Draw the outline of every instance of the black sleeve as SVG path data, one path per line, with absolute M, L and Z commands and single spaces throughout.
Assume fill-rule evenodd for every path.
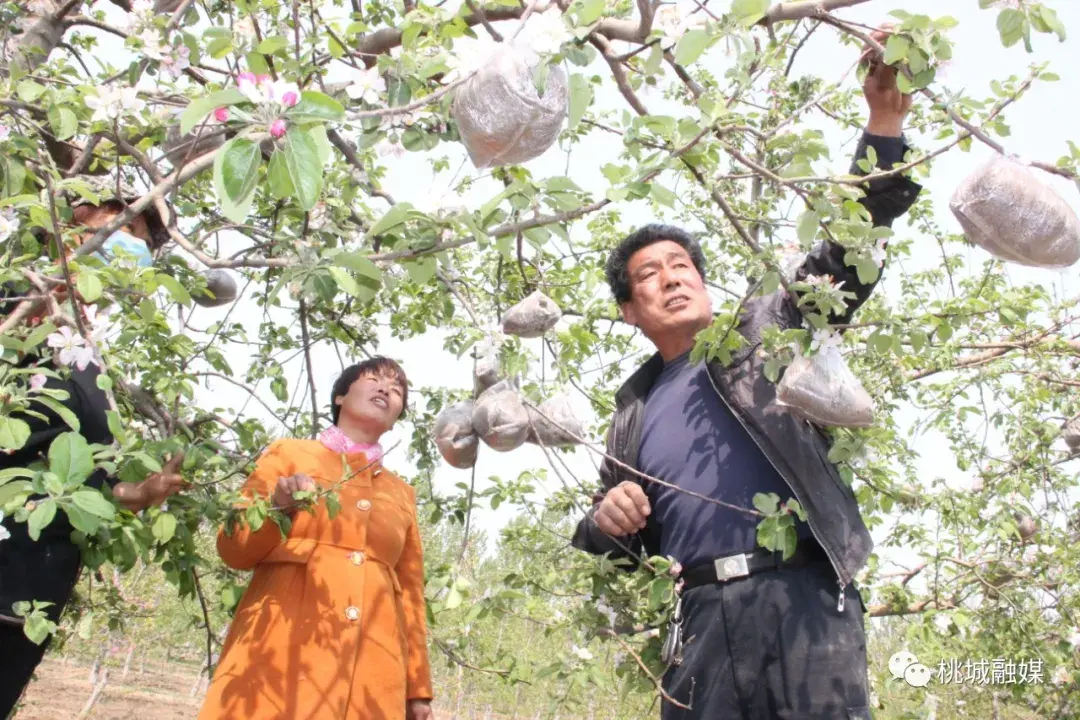
M 881 272 L 875 282 L 861 283 L 855 268 L 843 262 L 847 249 L 826 239 L 814 248 L 797 271 L 796 279 L 802 281 L 808 276 L 831 275 L 835 281 L 844 283 L 843 288 L 856 296 L 847 301 L 847 308 L 843 315 L 829 318 L 832 323 L 848 323 L 855 312 L 870 296 L 881 277 Z M 894 221 L 908 211 L 916 200 L 922 187 L 901 173 L 888 177 L 871 180 L 863 185 L 865 196 L 859 201 L 869 213 L 875 227 L 891 227 Z M 877 169 L 888 170 L 902 161 L 909 148 L 903 138 L 891 138 L 864 133 L 859 143 L 851 168 L 851 173 L 862 176 L 868 174 L 858 166 L 858 161 L 866 157 L 868 147 L 873 147 L 877 157 Z

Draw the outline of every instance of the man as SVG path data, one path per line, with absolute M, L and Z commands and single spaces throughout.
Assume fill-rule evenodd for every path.
M 35 542 L 28 535 L 26 523 L 16 523 L 12 517 L 3 517 L 3 527 L 11 537 L 0 541 L 0 660 L 0 719 L 9 716 L 43 656 L 49 642 L 37 645 L 24 636 L 22 619 L 15 616 L 14 603 L 35 600 L 53 603 L 45 612 L 56 623 L 73 591 L 81 566 L 80 549 L 69 539 L 74 529 L 63 512 L 59 512 Z M 56 368 L 51 359 L 29 355 L 12 360 L 21 367 L 48 365 L 62 376 L 48 379 L 43 388 L 67 391 L 68 399 L 62 403 L 80 422 L 80 432 L 90 443 L 109 444 L 114 441 L 107 422 L 108 399 L 96 383 L 100 372 L 92 363 L 81 370 Z M 177 471 L 183 456 L 178 454 L 165 464 L 163 470 L 138 483 L 118 482 L 99 468 L 86 480 L 86 485 L 102 490 L 108 484 L 119 505 L 133 512 L 159 504 L 180 490 L 184 483 Z M 25 414 L 19 417 L 30 426 L 31 434 L 23 447 L 9 455 L 0 454 L 0 469 L 25 467 L 45 457 L 54 438 L 71 429 L 51 408 L 35 403 L 32 409 L 40 415 Z M 160 221 L 140 215 L 130 224 L 112 236 L 104 248 L 106 259 L 116 252 L 140 264 L 149 264 L 151 251 L 162 241 Z M 97 206 L 84 205 L 75 209 L 75 221 L 88 228 L 83 241 L 118 215 L 124 207 L 113 200 Z M 0 302 L 0 316 L 11 313 L 16 302 Z
M 683 567 L 679 611 L 682 644 L 663 680 L 666 694 L 689 710 L 664 701 L 662 718 L 775 720 L 779 718 L 870 718 L 862 602 L 851 583 L 871 552 L 872 542 L 853 494 L 827 459 L 829 447 L 821 431 L 776 404 L 775 385 L 766 378 L 757 345 L 765 326 L 802 327 L 800 311 L 784 290 L 747 301 L 737 329 L 749 342 L 728 367 L 716 362 L 691 366 L 688 357 L 698 333 L 712 323 L 712 306 L 704 284 L 704 257 L 696 240 L 677 228 L 652 225 L 631 234 L 610 254 L 606 276 L 626 322 L 641 329 L 659 351 L 620 388 L 607 441 L 607 454 L 642 473 L 738 508 L 751 508 L 756 493 L 775 493 L 783 500 L 795 497 L 807 513 L 809 524 L 799 523 L 797 553 L 788 561 L 756 545 L 756 527 L 760 518 L 646 481 L 607 459 L 600 470 L 604 493 L 576 528 L 573 545 L 588 552 L 630 558 L 655 555 L 674 557 Z M 912 101 L 897 90 L 894 69 L 874 62 L 864 87 L 871 117 L 855 159 L 874 147 L 879 168 L 889 169 L 905 155 L 902 126 Z M 853 267 L 845 266 L 843 248 L 826 240 L 805 259 L 796 277 L 831 276 L 855 296 L 832 322 L 843 323 L 867 299 L 875 283 L 861 283 Z M 862 202 L 876 225 L 889 225 L 912 206 L 921 188 L 902 174 L 870 181 Z

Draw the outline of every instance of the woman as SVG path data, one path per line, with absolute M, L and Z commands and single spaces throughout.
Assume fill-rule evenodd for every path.
M 218 538 L 218 551 L 227 566 L 255 571 L 234 618 L 199 720 L 396 720 L 430 720 L 432 692 L 427 647 L 422 553 L 413 487 L 380 466 L 379 438 L 393 426 L 407 404 L 407 381 L 403 370 L 393 360 L 377 357 L 347 368 L 332 388 L 333 425 L 316 440 L 278 440 L 268 448 L 243 488 L 246 495 L 260 494 L 291 513 L 292 527 L 284 540 L 276 523 L 266 522 L 257 531 L 243 526 L 230 535 L 223 529 Z M 332 520 L 321 501 L 312 512 L 299 510 L 292 493 L 336 486 L 342 509 Z
M 74 529 L 65 513 L 59 512 L 36 541 L 29 536 L 27 524 L 0 515 L 0 565 L 0 688 L 0 718 L 6 718 L 18 702 L 49 645 L 50 639 L 39 645 L 25 637 L 23 619 L 15 615 L 14 604 L 36 600 L 51 604 L 45 611 L 50 620 L 57 623 L 74 590 L 82 564 L 80 548 L 70 539 Z M 41 389 L 66 391 L 68 398 L 60 403 L 79 421 L 79 431 L 88 442 L 109 445 L 114 441 L 106 418 L 109 406 L 105 393 L 98 386 L 100 370 L 91 362 L 65 370 L 42 347 L 36 352 L 9 361 L 17 368 L 45 367 L 58 372 L 59 377 L 48 377 Z M 167 462 L 162 470 L 137 483 L 120 482 L 98 467 L 84 484 L 102 491 L 107 485 L 120 506 L 133 512 L 161 504 L 184 487 L 178 469 L 184 455 L 178 454 Z M 30 433 L 22 448 L 10 453 L 0 453 L 0 470 L 25 467 L 44 458 L 56 437 L 72 429 L 52 408 L 36 402 L 31 405 L 32 412 L 14 414 L 28 425 Z M 168 236 L 155 212 L 138 216 L 111 236 L 103 247 L 106 261 L 120 255 L 133 256 L 140 267 L 150 265 L 152 251 L 160 246 Z M 74 208 L 74 222 L 86 228 L 75 240 L 82 243 L 125 209 L 118 201 L 108 200 L 98 205 L 85 204 Z M 24 296 L 29 290 L 16 282 L 0 288 L 0 320 L 8 319 L 20 303 L 7 298 Z M 27 325 L 39 325 L 44 308 L 20 314 Z M 55 292 L 61 300 L 66 292 Z

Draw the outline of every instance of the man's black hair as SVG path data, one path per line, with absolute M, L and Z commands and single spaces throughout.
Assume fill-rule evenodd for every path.
M 619 304 L 629 302 L 631 298 L 631 284 L 628 272 L 629 260 L 636 252 L 657 242 L 670 241 L 680 245 L 689 255 L 700 276 L 705 279 L 705 260 L 700 244 L 692 235 L 677 227 L 660 224 L 649 224 L 635 231 L 623 239 L 616 248 L 612 250 L 608 258 L 605 269 L 607 281 L 614 297 Z
M 404 371 L 398 363 L 391 359 L 383 356 L 375 356 L 346 368 L 335 382 L 332 389 L 331 404 L 332 419 L 334 424 L 338 423 L 341 408 L 336 402 L 337 398 L 347 395 L 352 385 L 363 376 L 369 375 L 393 377 L 399 384 L 402 390 L 402 417 L 406 413 L 408 405 L 408 382 Z

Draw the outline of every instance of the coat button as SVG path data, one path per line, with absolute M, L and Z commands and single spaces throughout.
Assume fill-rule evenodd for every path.
M 362 511 L 366 511 L 370 509 L 372 504 L 369 499 L 361 499 L 356 504 L 357 508 Z
M 362 565 L 365 560 L 365 556 L 363 552 L 357 551 L 351 553 L 349 557 L 352 563 L 357 566 Z
M 346 609 L 345 613 L 346 617 L 350 621 L 355 621 L 359 619 L 360 615 L 360 611 L 356 606 L 351 606 Z

